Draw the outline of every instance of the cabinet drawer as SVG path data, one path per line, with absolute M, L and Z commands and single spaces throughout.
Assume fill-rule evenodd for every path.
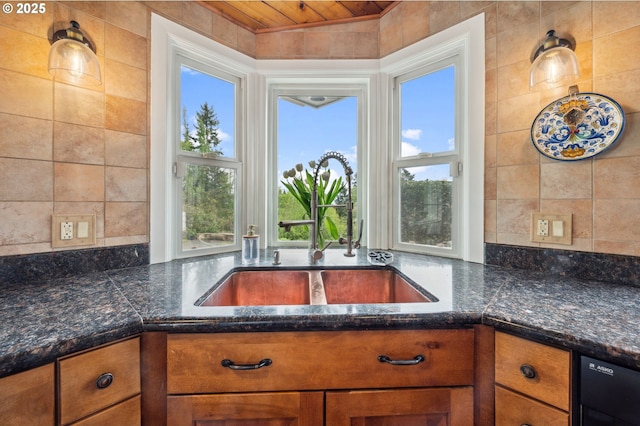
M 59 360 L 60 417 L 63 424 L 69 423 L 110 406 L 140 393 L 140 348 L 139 337 Z M 104 374 L 111 374 L 113 378 L 110 384 L 106 381 L 101 383 L 102 388 L 98 386 L 98 381 L 105 378 Z
M 167 389 L 170 394 L 281 390 L 315 390 L 326 389 L 473 385 L 473 351 L 474 331 L 470 329 L 451 330 L 426 330 L 298 332 L 217 334 L 177 334 L 168 336 Z M 247 370 L 235 370 L 222 365 L 222 360 L 229 360 L 235 364 L 246 365 L 268 364 L 259 368 Z M 382 354 L 390 360 L 415 362 L 415 357 L 424 356 L 424 361 L 411 365 L 393 365 L 378 359 Z
M 570 357 L 570 352 L 498 332 L 495 335 L 495 382 L 566 411 L 569 411 Z M 528 378 L 522 371 L 528 372 L 534 377 Z
M 99 426 L 108 425 L 131 426 L 139 426 L 141 423 L 141 399 L 139 395 L 127 400 L 119 403 L 89 417 L 72 424 L 72 426 Z
M 49 364 L 44 366 L 16 374 L 0 379 L 0 423 L 8 425 L 37 425 L 42 426 L 49 425 L 53 426 L 55 418 L 54 411 L 55 407 L 54 364 Z
M 495 389 L 496 402 L 495 400 L 496 412 L 496 426 L 530 425 L 561 426 L 569 426 L 569 417 L 567 413 L 532 399 L 528 398 L 505 389 L 497 385 Z

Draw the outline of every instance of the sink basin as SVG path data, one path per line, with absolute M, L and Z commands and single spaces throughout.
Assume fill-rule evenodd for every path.
M 242 271 L 233 273 L 219 285 L 215 289 L 199 306 L 251 306 L 274 305 L 304 305 L 310 303 L 309 288 L 309 271 Z
M 427 303 L 433 300 L 420 292 L 410 283 L 395 272 L 387 269 L 327 269 L 325 270 L 284 270 L 236 271 L 214 287 L 212 291 L 195 304 L 199 306 L 249 306 L 294 305 L 357 304 L 406 303 Z
M 420 303 L 431 302 L 428 297 L 419 292 L 410 284 L 398 274 L 390 270 L 339 270 L 324 270 L 321 274 L 328 304 L 366 304 L 389 303 Z

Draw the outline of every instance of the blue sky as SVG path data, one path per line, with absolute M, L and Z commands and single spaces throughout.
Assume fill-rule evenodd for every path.
M 307 167 L 309 160 L 316 160 L 328 150 L 336 150 L 346 156 L 352 168 L 357 172 L 356 146 L 357 142 L 357 105 L 355 97 L 349 97 L 317 109 L 309 106 L 302 107 L 280 98 L 278 105 L 278 165 L 279 181 L 283 171 L 294 167 L 298 162 Z M 402 151 L 404 157 L 426 152 L 441 152 L 450 150 L 453 146 L 454 130 L 454 67 L 449 67 L 401 84 L 402 102 L 401 109 Z M 222 142 L 219 147 L 225 155 L 231 156 L 234 141 L 233 112 L 233 85 L 217 78 L 183 67 L 181 104 L 187 108 L 187 118 L 193 131 L 196 113 L 206 100 L 214 109 L 220 122 L 219 133 Z M 423 168 L 415 169 L 417 179 L 446 177 L 434 175 Z M 339 169 L 336 162 L 330 162 L 330 169 Z

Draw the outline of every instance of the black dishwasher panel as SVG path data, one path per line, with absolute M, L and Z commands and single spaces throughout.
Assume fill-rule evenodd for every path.
M 580 426 L 640 426 L 640 372 L 636 371 L 586 356 L 581 356 L 580 379 Z

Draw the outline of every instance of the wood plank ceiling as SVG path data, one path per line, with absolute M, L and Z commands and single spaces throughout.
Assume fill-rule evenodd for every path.
M 266 0 L 252 0 L 244 1 L 236 0 L 224 1 L 220 0 L 210 1 L 200 0 L 199 3 L 230 20 L 256 33 L 323 25 L 378 18 L 398 2 L 392 1 L 371 1 L 287 0 L 276 1 Z

